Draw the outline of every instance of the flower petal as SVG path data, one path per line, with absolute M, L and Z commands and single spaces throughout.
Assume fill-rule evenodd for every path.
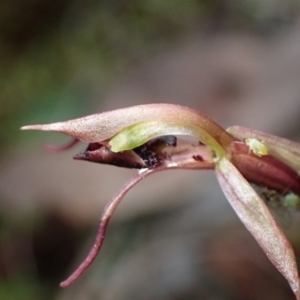
M 33 130 L 54 131 L 64 133 L 86 142 L 99 142 L 110 139 L 124 128 L 140 122 L 149 121 L 161 121 L 187 124 L 201 128 L 213 137 L 222 147 L 226 148 L 233 140 L 232 136 L 218 125 L 205 116 L 195 110 L 182 106 L 170 104 L 148 104 L 144 105 L 140 105 L 92 115 L 68 121 L 42 125 L 35 125 L 23 126 L 21 130 Z
M 243 140 L 243 139 L 252 138 L 259 140 L 266 145 L 269 154 L 277 158 L 292 168 L 300 175 L 300 144 L 290 140 L 272 135 L 255 130 L 239 126 L 228 127 L 227 131 L 237 138 Z
M 146 122 L 141 122 L 130 126 L 123 129 L 116 135 L 111 139 L 109 143 L 113 152 L 118 152 L 133 149 L 144 144 L 150 140 L 157 137 L 167 135 L 189 135 L 194 137 L 198 140 L 204 144 L 208 146 L 215 152 L 218 157 L 225 155 L 225 150 L 221 146 L 211 135 L 201 128 L 189 124 L 168 122 L 162 121 L 148 121 Z
M 288 281 L 297 298 L 300 299 L 300 289 L 298 271 L 295 256 L 292 247 L 280 229 L 263 201 L 230 161 L 224 157 L 216 163 L 216 172 L 217 178 L 226 197 L 241 220 L 258 242 L 271 261 Z

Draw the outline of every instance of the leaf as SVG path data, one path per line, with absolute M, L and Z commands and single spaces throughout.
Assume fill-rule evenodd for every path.
M 239 126 L 228 127 L 227 131 L 237 138 L 242 140 L 244 139 L 253 138 L 261 141 L 267 148 L 269 154 L 277 158 L 292 168 L 300 175 L 300 144 L 290 140 L 272 135 L 266 133 L 251 129 Z
M 296 261 L 292 247 L 280 229 L 263 201 L 230 161 L 225 156 L 216 163 L 216 176 L 226 197 L 241 220 L 255 238 L 271 261 L 288 281 L 297 298 L 300 299 L 299 279 Z

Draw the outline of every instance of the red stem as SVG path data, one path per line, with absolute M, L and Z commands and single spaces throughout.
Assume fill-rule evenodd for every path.
M 66 144 L 59 146 L 58 146 L 47 144 L 43 146 L 44 150 L 48 151 L 49 152 L 61 152 L 69 149 L 76 145 L 76 144 L 80 142 L 80 140 L 76 138 L 73 138 L 71 141 Z
M 112 215 L 115 210 L 120 202 L 130 189 L 140 181 L 150 175 L 159 171 L 166 170 L 163 166 L 162 168 L 158 168 L 146 171 L 136 176 L 126 183 L 116 196 L 107 204 L 103 212 L 99 225 L 97 234 L 93 245 L 90 251 L 85 259 L 73 273 L 64 281 L 60 283 L 60 287 L 66 287 L 73 283 L 78 277 L 82 275 L 84 271 L 88 268 L 95 259 L 101 248 L 103 243 L 106 231 L 107 226 Z

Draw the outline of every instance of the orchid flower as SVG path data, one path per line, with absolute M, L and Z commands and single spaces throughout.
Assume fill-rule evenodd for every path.
M 103 243 L 107 226 L 114 211 L 127 192 L 140 181 L 150 175 L 164 170 L 175 169 L 214 169 L 221 188 L 229 202 L 241 220 L 260 245 L 270 260 L 288 281 L 298 300 L 300 300 L 300 284 L 295 255 L 289 242 L 277 224 L 260 195 L 253 188 L 252 184 L 289 196 L 296 203 L 300 202 L 300 144 L 281 138 L 246 128 L 234 126 L 225 130 L 204 115 L 190 108 L 171 104 L 146 104 L 92 115 L 68 121 L 49 124 L 23 126 L 21 130 L 34 130 L 53 131 L 63 133 L 73 137 L 73 141 L 68 145 L 61 147 L 47 146 L 48 150 L 57 151 L 66 150 L 79 141 L 88 143 L 87 149 L 76 155 L 75 159 L 107 164 L 128 168 L 134 168 L 139 170 L 138 174 L 128 182 L 112 200 L 107 204 L 102 215 L 95 241 L 86 258 L 70 277 L 61 283 L 61 287 L 66 287 L 79 277 L 90 265 L 96 257 Z M 191 136 L 196 141 L 186 140 L 180 136 Z

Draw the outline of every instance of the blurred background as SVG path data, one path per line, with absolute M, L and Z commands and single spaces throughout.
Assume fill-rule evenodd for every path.
M 44 132 L 20 132 L 18 127 L 28 124 L 61 121 L 94 113 L 143 103 L 166 102 L 186 105 L 201 111 L 225 128 L 231 125 L 242 125 L 300 141 L 300 2 L 296 0 L 186 0 L 166 1 L 152 0 L 134 1 L 114 0 L 110 1 L 78 0 L 5 0 L 0 2 L 0 115 L 2 126 L 0 133 L 0 299 L 104 299 L 164 299 L 168 300 L 195 299 L 294 299 L 289 287 L 238 219 L 222 194 L 213 172 L 187 171 L 165 172 L 146 179 L 126 196 L 110 223 L 103 249 L 95 262 L 83 276 L 67 289 L 59 289 L 58 284 L 70 274 L 84 257 L 92 244 L 102 210 L 106 204 L 135 171 L 71 160 L 73 155 L 84 149 L 83 144 L 65 153 L 46 153 L 41 149 L 44 143 L 60 144 L 68 141 L 68 137 Z M 299 217 L 296 213 L 281 211 L 279 220 L 293 245 L 297 256 L 300 256 Z

